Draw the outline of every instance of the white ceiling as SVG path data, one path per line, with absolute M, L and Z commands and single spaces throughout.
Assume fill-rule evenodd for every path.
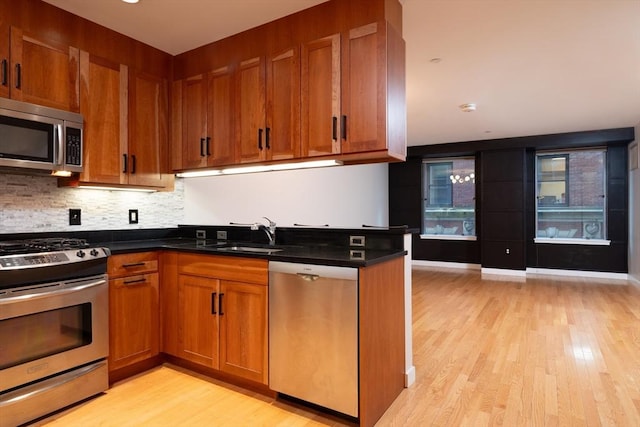
M 407 46 L 407 85 L 408 145 L 418 145 L 634 126 L 640 123 L 640 0 L 403 0 L 404 36 Z M 125 4 L 118 0 L 44 0 L 50 3 L 172 54 L 180 53 L 317 4 L 324 0 L 142 0 L 136 5 Z M 465 103 L 477 103 L 477 112 L 462 113 L 457 106 Z

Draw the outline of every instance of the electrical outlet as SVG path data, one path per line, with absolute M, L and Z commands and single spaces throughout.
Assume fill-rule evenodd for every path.
M 216 239 L 219 240 L 227 240 L 227 231 L 221 230 L 217 230 L 216 233 Z
M 506 248 L 506 254 L 510 254 L 510 249 L 508 248 Z
M 130 209 L 129 212 L 129 224 L 137 224 L 139 218 L 137 209 Z
M 196 239 L 206 239 L 206 231 L 204 230 L 196 230 Z
M 69 209 L 69 225 L 81 225 L 81 209 Z

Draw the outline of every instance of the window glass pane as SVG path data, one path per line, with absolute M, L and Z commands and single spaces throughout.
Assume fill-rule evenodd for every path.
M 423 171 L 424 179 L 424 210 L 423 233 L 434 235 L 463 235 L 472 236 L 476 235 L 475 226 L 475 158 L 462 158 L 439 161 L 426 161 Z
M 605 199 L 606 153 L 603 149 L 538 155 L 537 163 L 537 236 L 551 238 L 606 239 Z

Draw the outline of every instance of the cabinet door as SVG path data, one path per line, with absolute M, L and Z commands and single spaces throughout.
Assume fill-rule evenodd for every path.
M 205 142 L 206 144 L 207 108 L 207 96 L 206 79 L 205 75 L 199 75 L 184 80 L 182 87 L 182 168 L 186 169 L 202 167 L 206 166 L 207 160 Z
M 149 358 L 159 354 L 159 338 L 160 334 L 159 319 L 159 288 L 158 273 L 151 273 L 110 280 L 109 288 L 110 308 L 110 342 L 109 369 L 114 370 Z
M 10 71 L 9 60 L 10 62 L 9 51 L 9 45 L 10 35 L 9 26 L 1 21 L 0 17 L 0 97 L 9 98 L 9 87 L 11 79 L 9 75 Z
M 235 154 L 234 123 L 233 119 L 234 113 L 234 96 L 233 73 L 233 68 L 228 66 L 212 71 L 209 76 L 208 89 L 208 111 L 206 148 L 205 149 L 208 159 L 207 163 L 212 166 L 217 165 L 226 165 L 233 164 L 235 160 Z
M 10 50 L 12 73 L 10 92 L 12 98 L 41 105 L 75 112 L 79 112 L 79 50 L 59 42 L 39 39 L 32 37 L 26 32 L 12 26 L 11 31 L 11 46 Z
M 218 298 L 218 280 L 214 279 L 184 275 L 180 275 L 178 281 L 178 316 L 180 324 L 179 329 L 179 357 L 213 368 L 218 369 L 218 316 L 217 312 Z
M 271 160 L 291 159 L 300 157 L 301 146 L 300 141 L 300 52 L 298 48 L 293 48 L 268 59 L 266 80 L 267 86 L 267 101 L 265 139 L 266 159 Z
M 376 22 L 359 28 L 353 29 L 349 32 L 343 45 L 342 70 L 342 122 L 344 126 L 341 130 L 342 142 L 342 153 L 350 153 L 382 150 L 386 148 L 386 75 L 384 54 L 385 50 L 384 38 L 382 30 Z
M 81 55 L 81 111 L 84 117 L 84 169 L 79 181 L 111 184 L 126 184 L 125 163 L 125 158 L 127 142 L 127 67 L 107 60 L 83 51 Z
M 303 44 L 301 58 L 301 110 L 302 156 L 309 157 L 327 155 L 340 153 L 340 55 L 340 34 L 330 36 Z
M 163 187 L 168 177 L 165 173 L 167 168 L 168 134 L 168 82 L 162 78 L 132 70 L 129 77 L 129 113 L 128 176 L 129 184 L 135 185 Z
M 220 370 L 241 377 L 265 384 L 268 382 L 267 357 L 267 290 L 267 286 L 228 281 L 221 281 L 221 289 L 222 295 L 219 313 L 220 321 Z
M 239 150 L 238 159 L 240 163 L 256 162 L 266 159 L 265 109 L 265 64 L 263 56 L 241 62 L 237 74 L 237 86 L 236 133 L 237 146 Z

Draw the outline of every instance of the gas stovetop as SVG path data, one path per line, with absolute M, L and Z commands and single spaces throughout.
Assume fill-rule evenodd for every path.
M 53 281 L 73 279 L 95 275 L 105 274 L 107 269 L 107 259 L 110 254 L 109 248 L 91 246 L 84 239 L 66 238 L 44 238 L 38 239 L 0 241 L 0 297 L 3 289 L 37 283 L 45 283 Z
M 35 253 L 88 248 L 89 244 L 84 239 L 68 238 L 40 238 L 38 239 L 15 240 L 9 241 L 0 241 L 0 256 L 5 255 Z

